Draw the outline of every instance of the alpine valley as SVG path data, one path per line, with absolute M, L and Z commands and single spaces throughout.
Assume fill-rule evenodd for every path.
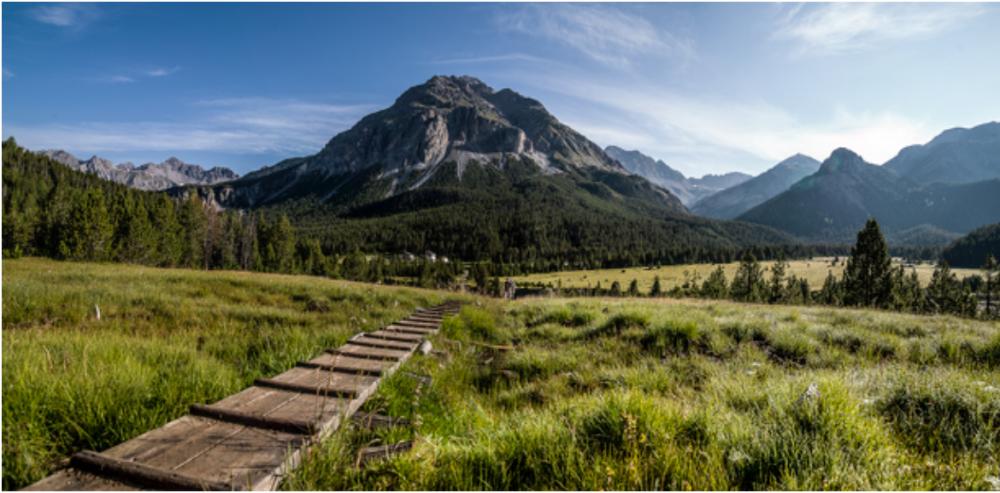
M 793 246 L 793 237 L 764 226 L 692 216 L 676 195 L 629 171 L 601 148 L 555 118 L 539 102 L 507 89 L 496 91 L 475 78 L 437 76 L 404 92 L 391 107 L 364 117 L 355 126 L 333 137 L 319 153 L 281 162 L 224 184 L 174 189 L 174 194 L 196 193 L 221 208 L 256 209 L 286 213 L 302 232 L 316 236 L 336 249 L 421 253 L 428 250 L 465 259 L 495 259 L 500 260 L 609 258 L 621 263 L 707 259 L 706 252 L 726 257 L 751 246 Z

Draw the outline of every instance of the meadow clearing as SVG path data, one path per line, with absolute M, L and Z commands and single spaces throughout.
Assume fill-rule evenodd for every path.
M 683 284 L 686 275 L 693 276 L 697 274 L 702 281 L 720 265 L 725 271 L 727 280 L 731 280 L 739 265 L 739 261 L 724 264 L 694 264 L 672 265 L 656 267 L 640 267 L 567 271 L 531 274 L 512 278 L 519 283 L 539 283 L 555 287 L 574 288 L 595 287 L 599 282 L 606 290 L 617 280 L 624 290 L 633 279 L 637 280 L 641 294 L 648 294 L 655 278 L 659 276 L 664 292 Z M 789 260 L 786 275 L 793 274 L 798 277 L 807 279 L 812 290 L 819 290 L 828 274 L 831 270 L 838 279 L 842 277 L 847 257 L 840 257 L 834 265 L 835 257 L 818 257 L 808 260 Z M 916 271 L 923 286 L 929 284 L 935 265 L 932 263 L 924 262 L 906 267 L 906 272 Z M 982 274 L 978 269 L 954 268 L 950 270 L 961 279 L 972 274 Z M 769 270 L 776 261 L 761 261 L 761 267 Z M 894 266 L 902 264 L 899 259 L 893 259 Z
M 311 451 L 282 485 L 285 489 L 495 489 L 989 489 L 1000 487 L 1000 323 L 943 316 L 918 316 L 868 310 L 740 304 L 726 301 L 606 298 L 525 300 L 514 302 L 467 296 L 469 303 L 432 338 L 436 352 L 409 360 L 366 404 L 366 409 L 410 420 L 408 425 L 370 430 L 345 425 Z M 4 262 L 3 389 L 4 489 L 15 488 L 43 475 L 59 458 L 78 448 L 102 449 L 183 414 L 191 402 L 209 402 L 244 387 L 256 376 L 275 374 L 360 330 L 371 330 L 417 307 L 456 297 L 450 293 L 342 282 L 301 276 L 175 270 L 24 259 Z M 359 468 L 354 464 L 359 447 L 413 439 L 415 447 L 406 453 Z M 94 319 L 94 302 L 102 308 L 101 321 Z
M 116 264 L 90 264 L 26 258 L 3 261 L 3 490 L 19 488 L 45 476 L 61 458 L 82 448 L 102 450 L 184 414 L 191 403 L 216 401 L 249 385 L 255 378 L 279 373 L 360 331 L 376 329 L 411 312 L 416 307 L 439 303 L 446 293 L 330 280 L 316 277 L 237 272 L 164 269 Z

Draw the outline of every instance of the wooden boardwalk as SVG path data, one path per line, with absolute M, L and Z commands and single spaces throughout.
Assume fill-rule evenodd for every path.
M 330 433 L 357 411 L 376 389 L 381 379 L 395 370 L 416 351 L 427 336 L 437 331 L 444 316 L 458 311 L 458 304 L 447 303 L 433 308 L 419 310 L 409 317 L 374 332 L 357 334 L 344 344 L 272 378 L 256 380 L 253 386 L 210 405 L 192 405 L 189 414 L 102 452 L 85 451 L 72 455 L 68 467 L 30 486 L 25 490 L 275 490 L 285 473 L 296 467 L 304 450 Z

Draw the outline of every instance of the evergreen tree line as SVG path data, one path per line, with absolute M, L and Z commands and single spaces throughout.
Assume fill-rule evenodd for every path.
M 1000 312 L 998 305 L 1000 274 L 997 261 L 988 255 L 982 265 L 983 275 L 972 275 L 960 280 L 943 259 L 938 262 L 928 286 L 922 287 L 915 270 L 907 271 L 903 265 L 893 266 L 888 247 L 876 221 L 871 218 L 860 232 L 847 260 L 843 275 L 839 278 L 830 270 L 821 288 L 814 291 L 807 280 L 788 272 L 788 263 L 780 259 L 769 269 L 763 268 L 757 258 L 749 253 L 742 258 L 734 277 L 728 279 L 722 266 L 718 266 L 703 280 L 697 275 L 685 275 L 684 283 L 665 291 L 657 277 L 648 293 L 640 293 L 637 280 L 633 279 L 625 290 L 617 280 L 607 287 L 561 289 L 561 294 L 600 296 L 653 296 L 692 297 L 712 299 L 730 299 L 738 302 L 800 305 L 819 304 L 833 306 L 873 308 L 924 314 L 951 314 L 970 317 L 996 318 Z
M 447 286 L 458 274 L 456 265 L 425 260 L 407 261 L 400 258 L 363 254 L 359 251 L 336 255 L 317 238 L 300 237 L 286 215 L 215 209 L 193 193 L 176 199 L 165 193 L 141 191 L 74 170 L 17 146 L 12 138 L 3 143 L 3 255 L 7 258 L 29 255 L 81 261 L 112 261 L 164 267 L 180 267 L 206 269 L 236 269 L 253 271 L 308 274 L 375 282 L 390 281 L 398 277 L 412 278 L 414 283 L 429 287 Z

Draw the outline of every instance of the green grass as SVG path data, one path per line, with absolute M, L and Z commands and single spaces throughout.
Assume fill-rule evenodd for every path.
M 617 280 L 624 290 L 633 279 L 637 280 L 640 293 L 648 296 L 655 277 L 660 277 L 662 290 L 666 291 L 683 284 L 685 280 L 685 275 L 693 276 L 697 273 L 702 283 L 718 265 L 723 267 L 727 280 L 731 281 L 738 267 L 738 261 L 724 264 L 688 264 L 653 267 L 639 267 L 569 271 L 532 274 L 513 278 L 518 284 L 527 282 L 549 284 L 555 287 L 572 288 L 594 288 L 599 282 L 603 289 L 608 289 Z M 821 257 L 808 260 L 789 260 L 786 275 L 793 274 L 808 281 L 812 290 L 819 290 L 830 270 L 840 279 L 847 258 L 842 256 L 836 266 L 832 264 L 833 258 Z M 922 263 L 907 269 L 916 271 L 922 285 L 926 286 L 930 280 L 935 266 L 930 263 Z M 960 279 L 973 274 L 982 274 L 978 269 L 952 268 L 952 272 Z M 776 262 L 772 261 L 763 261 L 761 266 L 768 269 Z
M 1000 323 L 820 307 L 763 306 L 701 300 L 554 299 L 513 302 L 469 298 L 474 302 L 446 321 L 430 355 L 416 355 L 365 404 L 367 410 L 409 419 L 411 425 L 369 431 L 349 424 L 312 449 L 282 487 L 307 490 L 740 489 L 990 489 L 1000 472 Z M 277 372 L 356 331 L 377 326 L 422 305 L 442 301 L 447 293 L 345 283 L 305 277 L 169 270 L 23 259 L 5 262 L 3 348 L 4 488 L 17 488 L 45 474 L 57 459 L 78 448 L 104 448 L 182 414 L 188 403 L 216 399 L 241 388 L 256 376 Z M 354 463 L 360 447 L 414 440 L 413 450 L 359 469 Z M 93 303 L 101 306 L 102 321 L 93 320 Z
M 416 419 L 416 425 L 376 433 L 347 426 L 313 451 L 283 487 L 290 489 L 493 489 L 990 489 L 1000 466 L 1000 362 L 994 356 L 999 324 L 944 317 L 920 317 L 859 310 L 757 306 L 725 302 L 589 300 L 537 300 L 505 304 L 490 302 L 465 309 L 434 342 L 449 354 L 421 356 L 411 362 L 432 380 L 414 396 L 415 382 L 404 378 L 369 404 L 371 409 Z M 351 455 L 363 444 L 389 442 L 413 438 L 414 450 L 358 470 Z M 500 340 L 511 341 L 515 348 L 507 352 L 483 343 Z
M 45 476 L 67 454 L 84 448 L 102 450 L 183 415 L 191 403 L 216 401 L 249 385 L 255 378 L 279 373 L 362 330 L 374 329 L 411 312 L 416 307 L 441 302 L 443 293 L 333 281 L 314 277 L 159 269 L 111 264 L 82 264 L 36 259 L 17 259 L 3 262 L 3 488 L 19 488 Z M 95 304 L 100 308 L 101 320 L 95 318 Z

